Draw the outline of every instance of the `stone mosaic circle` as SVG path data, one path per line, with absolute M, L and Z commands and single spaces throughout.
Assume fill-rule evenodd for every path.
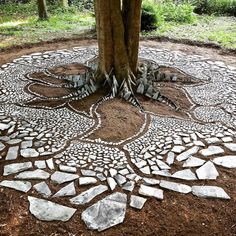
M 189 118 L 185 119 L 163 116 L 147 111 L 140 115 L 144 116 L 144 122 L 139 131 L 131 137 L 115 142 L 105 141 L 99 138 L 95 140 L 88 138 L 91 134 L 101 127 L 101 117 L 97 110 L 103 101 L 92 105 L 89 112 L 75 109 L 68 102 L 57 104 L 57 97 L 39 94 L 32 89 L 35 84 L 60 89 L 59 83 L 56 79 L 36 81 L 31 75 L 35 73 L 47 74 L 48 70 L 57 66 L 68 65 L 72 63 L 85 63 L 97 56 L 98 50 L 94 47 L 76 47 L 71 50 L 62 50 L 37 53 L 20 57 L 0 68 L 0 162 L 4 163 L 0 186 L 4 188 L 12 188 L 23 193 L 27 193 L 30 213 L 40 220 L 47 221 L 68 221 L 74 214 L 79 206 L 87 204 L 82 214 L 81 218 L 89 229 L 101 231 L 123 222 L 127 207 L 141 209 L 151 196 L 160 201 L 165 197 L 165 189 L 185 194 L 192 194 L 198 197 L 230 199 L 226 188 L 199 184 L 200 180 L 215 180 L 222 177 L 218 167 L 231 168 L 236 168 L 236 68 L 228 67 L 223 63 L 218 61 L 214 62 L 198 55 L 187 55 L 180 52 L 141 47 L 140 52 L 140 58 L 154 61 L 161 66 L 171 67 L 183 72 L 198 82 L 184 85 L 180 88 L 186 95 L 193 105 L 188 113 Z M 68 206 L 55 203 L 54 198 L 67 198 Z M 90 204 L 91 200 L 104 193 L 108 195 L 94 204 Z M 46 100 L 54 102 L 54 106 L 48 107 L 44 105 Z M 41 106 L 33 106 L 35 100 L 42 100 Z M 87 190 L 81 193 L 80 186 L 86 186 Z M 56 192 L 52 190 L 55 185 L 60 189 Z M 33 194 L 37 191 L 37 197 Z M 135 189 L 137 194 L 133 193 Z

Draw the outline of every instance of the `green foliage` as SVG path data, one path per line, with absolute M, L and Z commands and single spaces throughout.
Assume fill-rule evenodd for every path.
M 195 12 L 199 14 L 208 14 L 223 15 L 236 16 L 236 0 L 192 0 L 192 2 L 195 7 Z
M 162 23 L 164 19 L 162 15 L 158 12 L 155 5 L 150 1 L 145 1 L 142 6 L 141 26 L 141 30 L 144 31 L 149 31 L 154 30 Z
M 141 29 L 147 31 L 153 30 L 160 26 L 165 22 L 187 23 L 193 23 L 196 19 L 195 15 L 193 13 L 194 8 L 191 4 L 186 2 L 180 3 L 176 3 L 172 0 L 165 0 L 167 1 L 161 0 L 157 1 L 153 0 L 146 0 L 143 2 L 142 9 L 142 25 Z
M 193 14 L 194 7 L 190 4 L 186 2 L 187 3 L 177 4 L 170 0 L 169 0 L 162 3 L 157 6 L 160 8 L 164 15 L 165 20 L 168 21 L 184 23 L 190 23 L 194 22 L 195 18 L 195 17 Z

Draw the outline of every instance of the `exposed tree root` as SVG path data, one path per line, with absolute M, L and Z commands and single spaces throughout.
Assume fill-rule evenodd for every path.
M 152 63 L 145 63 L 140 65 L 139 70 L 137 77 L 130 71 L 128 69 L 122 80 L 117 80 L 114 72 L 112 71 L 108 74 L 109 73 L 102 74 L 96 70 L 92 67 L 86 66 L 87 72 L 83 74 L 75 75 L 65 75 L 59 76 L 50 72 L 51 71 L 46 71 L 47 75 L 57 79 L 69 81 L 67 84 L 57 85 L 58 86 L 66 88 L 72 88 L 76 90 L 71 93 L 72 94 L 62 97 L 64 99 L 69 99 L 70 101 L 83 99 L 96 92 L 100 88 L 109 88 L 110 90 L 107 96 L 104 97 L 103 100 L 111 99 L 116 97 L 120 97 L 129 102 L 143 111 L 143 107 L 138 100 L 135 95 L 135 93 L 141 94 L 149 98 L 166 104 L 174 109 L 178 109 L 177 105 L 173 101 L 166 97 L 161 94 L 159 90 L 155 88 L 154 83 L 155 82 L 163 81 L 163 76 L 159 73 L 157 64 Z M 177 81 L 177 77 L 173 75 L 173 76 L 168 78 L 173 82 Z

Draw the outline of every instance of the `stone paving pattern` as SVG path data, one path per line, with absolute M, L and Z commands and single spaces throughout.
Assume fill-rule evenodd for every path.
M 176 51 L 160 50 L 149 48 L 140 48 L 140 57 L 144 59 L 150 59 L 162 66 L 170 66 L 182 71 L 201 83 L 182 85 L 182 90 L 186 93 L 193 104 L 189 112 L 189 119 L 161 116 L 148 111 L 145 112 L 145 122 L 136 135 L 116 143 L 100 140 L 91 140 L 86 137 L 100 127 L 101 119 L 96 109 L 101 103 L 93 106 L 90 113 L 73 111 L 63 106 L 52 109 L 44 107 L 40 108 L 24 106 L 25 102 L 34 101 L 36 94 L 25 92 L 27 85 L 32 82 L 29 75 L 35 72 L 45 72 L 52 67 L 74 63 L 85 63 L 97 55 L 97 48 L 93 47 L 82 48 L 77 47 L 70 50 L 62 50 L 39 53 L 23 56 L 5 65 L 0 68 L 0 161 L 6 162 L 2 175 L 3 179 L 0 183 L 1 187 L 11 188 L 28 194 L 29 210 L 38 220 L 51 221 L 56 220 L 67 221 L 75 214 L 77 205 L 89 204 L 93 199 L 101 194 L 106 193 L 106 197 L 84 210 L 81 217 L 89 229 L 101 231 L 123 222 L 127 206 L 141 210 L 149 197 L 155 197 L 159 202 L 164 198 L 166 189 L 184 194 L 192 194 L 198 197 L 230 199 L 226 189 L 215 186 L 198 185 L 199 180 L 214 180 L 222 176 L 216 167 L 236 168 L 236 68 L 228 67 L 223 63 L 211 61 L 206 58 L 195 55 L 188 55 Z M 68 197 L 68 203 L 73 204 L 74 208 L 54 203 L 54 198 Z M 52 192 L 52 185 L 62 186 L 58 192 Z M 181 168 L 177 170 L 171 170 L 174 163 L 180 164 Z M 79 186 L 87 186 L 87 191 L 79 192 Z M 34 197 L 33 191 L 37 191 L 42 198 Z M 138 189 L 139 196 L 133 194 L 134 188 Z M 130 199 L 126 193 L 132 192 Z M 151 121 L 147 123 L 147 115 Z M 146 126 L 148 132 L 143 132 Z

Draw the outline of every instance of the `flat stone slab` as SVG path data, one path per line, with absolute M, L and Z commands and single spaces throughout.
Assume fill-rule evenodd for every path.
M 127 200 L 127 195 L 122 193 L 117 192 L 110 195 L 99 201 L 95 204 L 86 209 L 82 214 L 82 219 L 85 223 L 89 229 L 95 230 L 102 231 L 123 222 L 125 217 Z
M 6 160 L 15 160 L 17 158 L 18 154 L 19 146 L 14 146 L 9 148 L 6 156 Z
M 0 142 L 0 151 L 2 151 L 5 147 L 5 145 L 4 144 Z
M 63 165 L 59 165 L 59 170 L 63 172 L 76 173 L 77 170 L 76 167 L 72 167 Z
M 51 175 L 47 172 L 43 170 L 39 169 L 32 171 L 25 171 L 15 176 L 16 179 L 29 179 L 44 180 L 48 179 L 50 176 Z
M 104 192 L 108 190 L 108 187 L 105 185 L 99 185 L 94 187 L 93 187 L 88 190 L 83 192 L 77 196 L 71 199 L 70 198 L 70 202 L 74 204 L 81 205 L 85 204 L 89 202 L 94 198 Z
M 28 199 L 30 203 L 30 209 L 29 207 L 31 214 L 32 214 L 38 219 L 44 221 L 63 221 L 63 222 L 67 221 L 73 216 L 76 211 L 76 209 L 67 207 L 62 205 L 57 204 L 50 201 L 45 200 L 36 198 L 34 197 L 28 196 Z
M 79 180 L 79 185 L 86 185 L 93 184 L 97 183 L 97 179 L 93 177 L 80 177 Z
M 46 162 L 43 160 L 38 160 L 40 161 L 35 161 L 34 165 L 38 168 L 41 169 L 45 169 L 46 167 Z
M 236 152 L 236 143 L 225 143 L 224 146 L 228 149 L 233 152 Z
M 27 149 L 21 149 L 20 153 L 22 157 L 28 158 L 33 157 L 38 157 L 39 155 L 39 154 L 35 149 L 29 148 L 25 148 Z
M 53 197 L 59 197 L 70 196 L 74 196 L 76 194 L 75 185 L 74 187 L 74 182 L 71 183 L 67 185 L 61 189 L 55 194 L 54 193 Z
M 195 146 L 193 147 L 177 156 L 176 158 L 178 161 L 182 161 L 187 159 L 191 156 L 197 153 L 200 148 L 199 146 Z
M 113 179 L 115 178 L 109 177 L 107 178 L 107 182 L 109 186 L 112 191 L 116 188 L 117 184 L 115 180 Z
M 131 195 L 130 202 L 130 206 L 134 208 L 139 209 L 139 210 L 143 208 L 144 205 L 147 200 L 148 199 L 139 196 L 133 195 Z
M 191 192 L 192 190 L 192 188 L 190 186 L 183 184 L 173 182 L 162 180 L 160 182 L 160 187 L 170 190 L 186 194 Z
M 49 197 L 53 194 L 52 193 L 47 184 L 45 183 L 47 182 L 41 182 L 39 183 L 34 185 L 33 187 L 37 192 L 41 194 L 45 197 Z
M 10 164 L 4 166 L 4 171 L 3 175 L 5 176 L 21 172 L 22 171 L 28 170 L 28 169 L 32 168 L 32 163 L 30 162 L 26 162 L 22 163 L 18 163 Z
M 227 155 L 229 156 L 225 156 L 214 158 L 213 161 L 215 164 L 228 168 L 236 168 L 236 156 L 232 155 Z
M 60 184 L 72 181 L 79 178 L 79 176 L 80 175 L 67 173 L 63 172 L 58 171 L 54 172 L 51 176 L 51 180 L 55 183 Z
M 198 177 L 200 180 L 209 179 L 213 179 L 213 180 L 217 178 L 219 175 L 219 174 L 213 163 L 210 161 L 207 162 L 201 167 L 196 170 L 196 173 Z
M 206 157 L 218 154 L 220 154 L 224 153 L 224 151 L 221 147 L 217 146 L 209 146 L 208 148 L 204 149 L 203 148 L 200 152 L 200 154 Z
M 1 182 L 0 181 L 0 186 L 14 189 L 25 193 L 29 191 L 30 190 L 32 186 L 30 182 L 22 181 L 13 181 L 5 180 Z
M 185 170 L 178 171 L 171 175 L 172 178 L 176 178 L 186 180 L 197 180 L 197 178 L 195 174 L 189 169 L 185 169 Z
M 197 196 L 199 197 L 212 198 L 230 199 L 230 198 L 226 192 L 221 188 L 216 186 L 192 186 L 192 193 Z
M 203 165 L 206 161 L 196 157 L 190 156 L 192 157 L 190 157 L 184 162 L 183 167 L 198 167 Z
M 148 186 L 146 186 L 142 184 L 139 189 L 139 194 L 145 196 L 154 197 L 160 200 L 162 200 L 164 198 L 163 195 L 163 190 Z

